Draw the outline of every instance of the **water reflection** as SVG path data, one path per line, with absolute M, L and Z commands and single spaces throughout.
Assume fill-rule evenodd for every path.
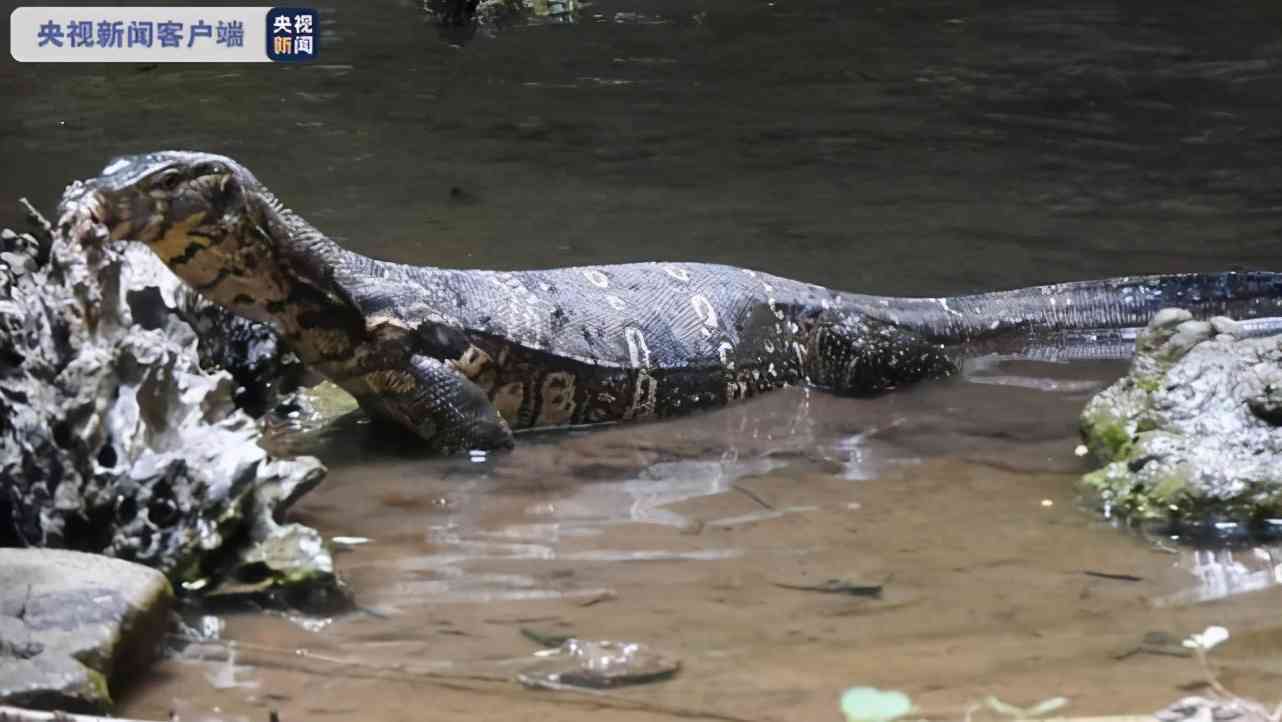
M 391 614 L 426 602 L 589 599 L 610 588 L 553 572 L 568 565 L 719 561 L 806 551 L 718 543 L 702 530 L 725 531 L 787 521 L 804 524 L 809 516 L 823 512 L 860 515 L 863 485 L 939 456 L 955 456 L 1007 468 L 1078 468 L 1082 461 L 1073 455 L 1076 412 L 1083 394 L 1101 380 L 1079 364 L 997 364 L 989 368 L 1009 379 L 1045 379 L 990 387 L 963 376 L 875 399 L 849 399 L 801 389 L 785 390 L 713 413 L 652 423 L 582 431 L 525 434 L 513 453 L 449 459 L 384 458 L 385 471 L 373 473 L 391 485 L 385 494 L 369 488 L 355 503 L 368 507 L 371 497 L 384 499 L 387 505 L 365 512 L 373 519 L 399 518 L 404 530 L 385 529 L 348 555 L 374 554 L 366 571 L 384 580 L 367 602 Z M 349 414 L 338 422 L 345 431 L 326 430 L 324 417 L 308 416 L 307 444 L 296 449 L 370 470 L 371 445 L 350 433 L 357 418 Z M 376 550 L 399 539 L 416 539 L 417 552 L 384 554 Z M 836 486 L 823 493 L 791 479 L 830 479 Z M 330 407 L 341 412 L 351 407 L 331 400 Z
M 202 669 L 204 677 L 213 688 L 222 690 L 233 689 L 257 689 L 260 683 L 254 678 L 256 667 L 237 663 L 239 652 L 234 643 L 224 644 L 216 642 L 194 643 L 185 647 L 178 658 L 182 663 L 196 666 Z
M 456 511 L 427 529 L 425 540 L 440 552 L 392 561 L 398 581 L 388 590 L 398 597 L 438 601 L 478 601 L 593 597 L 609 590 L 597 587 L 577 588 L 563 578 L 543 579 L 528 574 L 476 572 L 475 565 L 492 562 L 539 561 L 621 562 L 667 560 L 710 560 L 731 558 L 744 553 L 738 549 L 650 549 L 597 547 L 577 548 L 580 540 L 599 536 L 605 528 L 626 524 L 646 524 L 682 528 L 692 527 L 696 521 L 669 508 L 693 499 L 726 493 L 738 479 L 780 468 L 784 464 L 765 458 L 741 463 L 731 451 L 716 460 L 663 461 L 647 465 L 631 478 L 575 485 L 549 499 L 511 509 L 518 520 L 495 527 L 485 521 L 493 514 L 492 504 L 485 500 L 502 493 L 503 479 L 479 478 L 454 491 L 449 506 Z
M 727 492 L 736 480 L 749 475 L 760 474 L 782 467 L 785 463 L 766 458 L 740 462 L 736 451 L 727 451 L 718 461 L 688 460 L 655 463 L 644 469 L 638 477 L 621 483 L 601 484 L 583 487 L 575 496 L 559 504 L 551 515 L 563 520 L 561 525 L 573 530 L 577 527 L 588 529 L 604 524 L 635 522 L 685 527 L 691 524 L 690 518 L 667 509 L 681 502 L 703 496 L 711 496 Z
M 1282 546 L 1257 546 L 1243 549 L 1201 549 L 1181 550 L 1176 568 L 1192 577 L 1192 584 L 1176 592 L 1156 598 L 1153 602 L 1159 606 L 1171 606 L 1202 603 L 1256 591 L 1282 583 Z

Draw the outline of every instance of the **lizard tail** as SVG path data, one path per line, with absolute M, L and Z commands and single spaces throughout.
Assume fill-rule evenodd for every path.
M 981 351 L 1006 350 L 1026 356 L 1039 356 L 1037 349 L 1054 358 L 1124 358 L 1133 352 L 1135 336 L 1161 308 L 1184 308 L 1200 319 L 1223 315 L 1241 321 L 1243 335 L 1261 336 L 1282 333 L 1282 272 L 1228 272 L 1224 273 L 1139 276 L 1066 283 L 1020 289 L 942 298 L 888 298 L 860 304 L 868 314 L 916 331 L 935 343 Z

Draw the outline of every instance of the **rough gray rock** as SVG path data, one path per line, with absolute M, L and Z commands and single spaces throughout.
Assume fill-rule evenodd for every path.
M 153 658 L 166 631 L 173 602 L 173 591 L 164 576 L 155 570 L 127 562 L 66 550 L 0 549 L 0 704 L 84 712 L 107 712 L 111 705 L 110 689 L 126 679 L 130 670 L 140 668 Z
M 64 194 L 59 225 L 47 243 L 6 230 L 0 236 L 0 543 L 80 549 L 136 561 L 160 570 L 176 582 L 192 582 L 226 569 L 249 540 L 263 540 L 276 533 L 299 534 L 279 527 L 274 518 L 322 477 L 325 470 L 315 458 L 273 459 L 259 446 L 260 432 L 253 419 L 233 405 L 234 382 L 228 372 L 207 372 L 200 366 L 196 333 L 184 318 L 193 308 L 190 291 L 146 248 L 106 241 L 81 205 L 79 183 Z M 322 546 L 311 559 L 298 559 L 289 580 L 307 578 L 298 568 L 314 568 L 312 577 L 332 581 L 332 564 Z
M 1241 522 L 1245 526 L 1282 511 L 1282 337 L 1244 338 L 1241 326 L 1226 317 L 1196 322 L 1186 310 L 1168 309 L 1159 313 L 1137 339 L 1136 355 L 1127 376 L 1092 398 L 1081 416 L 1081 430 L 1091 452 L 1107 466 L 1083 477 L 1084 485 L 1098 494 L 1112 509 L 1138 520 L 1195 521 L 1201 519 Z
M 238 407 L 258 418 L 301 386 L 306 375 L 304 367 L 294 354 L 287 350 L 276 332 L 268 326 L 236 315 L 205 298 L 182 282 L 146 248 L 136 245 L 126 245 L 119 248 L 125 255 L 125 265 L 131 281 L 129 304 L 136 323 L 148 329 L 167 329 L 169 319 L 174 317 L 196 334 L 200 367 L 210 372 L 224 370 L 231 374 L 233 381 L 233 399 Z M 189 333 L 180 327 L 179 333 Z

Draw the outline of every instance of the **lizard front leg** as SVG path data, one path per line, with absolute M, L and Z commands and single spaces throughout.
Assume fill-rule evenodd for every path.
M 468 449 L 490 450 L 512 448 L 513 440 L 510 428 L 482 389 L 460 373 L 434 358 L 412 354 L 398 368 L 367 371 L 361 378 L 373 393 L 359 400 L 364 407 L 378 415 L 396 421 L 428 442 L 432 450 L 448 453 Z

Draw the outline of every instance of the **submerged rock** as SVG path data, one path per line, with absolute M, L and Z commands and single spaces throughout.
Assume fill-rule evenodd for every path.
M 1136 355 L 1126 376 L 1090 400 L 1081 417 L 1081 429 L 1090 451 L 1107 465 L 1083 477 L 1083 485 L 1097 493 L 1106 505 L 1132 519 L 1195 522 L 1206 519 L 1247 524 L 1282 511 L 1282 337 L 1244 338 L 1240 325 L 1227 318 L 1196 321 L 1186 310 L 1168 309 L 1159 313 L 1137 339 Z
M 581 687 L 596 689 L 648 683 L 669 679 L 679 671 L 681 665 L 679 660 L 640 643 L 584 640 L 570 638 L 554 649 L 546 649 L 536 653 L 541 661 L 517 675 L 518 681 L 526 686 L 536 688 Z
M 261 433 L 254 420 L 232 402 L 236 385 L 228 371 L 207 371 L 201 364 L 197 333 L 186 320 L 203 309 L 190 292 L 147 248 L 108 241 L 80 204 L 80 184 L 73 184 L 62 198 L 60 223 L 46 243 L 5 230 L 0 236 L 0 544 L 78 549 L 132 560 L 160 570 L 175 582 L 200 587 L 207 576 L 224 574 L 252 543 L 291 533 L 275 522 L 284 509 L 321 479 L 325 470 L 315 458 L 272 459 L 259 445 Z M 279 581 L 334 579 L 327 551 L 308 555 L 318 567 L 316 575 L 284 574 Z
M 34 708 L 101 713 L 111 709 L 110 689 L 155 657 L 168 625 L 174 597 L 170 586 L 161 573 L 136 564 L 65 550 L 0 549 L 0 703 Z

